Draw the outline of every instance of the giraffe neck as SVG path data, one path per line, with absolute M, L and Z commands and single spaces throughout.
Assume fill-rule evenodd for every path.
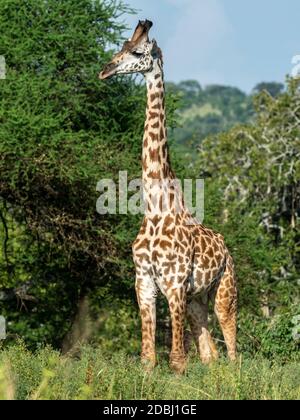
M 175 176 L 171 168 L 167 140 L 166 118 L 165 107 L 165 89 L 164 84 L 163 71 L 159 60 L 155 60 L 153 70 L 145 75 L 147 87 L 147 101 L 146 118 L 144 131 L 142 159 L 144 196 L 146 211 L 151 212 L 158 210 L 162 213 L 162 207 L 166 205 L 170 212 L 174 211 L 174 196 L 173 192 L 167 199 L 163 195 L 163 189 L 162 185 L 167 186 L 172 189 L 169 185 L 174 185 Z M 178 191 L 177 186 L 174 192 Z
M 174 177 L 171 170 L 169 158 L 169 154 L 167 140 L 166 117 L 165 110 L 165 92 L 163 75 L 163 71 L 157 59 L 155 60 L 153 70 L 145 75 L 147 87 L 147 99 L 146 120 L 144 129 L 143 150 L 143 179 L 144 183 L 152 183 L 153 180 L 163 180 Z

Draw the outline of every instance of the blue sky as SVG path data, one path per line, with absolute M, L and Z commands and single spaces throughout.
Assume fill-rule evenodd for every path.
M 124 16 L 123 19 L 129 27 L 135 27 L 138 19 L 149 18 L 155 23 L 150 35 L 157 40 L 164 53 L 165 65 L 165 75 L 167 80 L 177 82 L 181 80 L 196 79 L 203 85 L 215 83 L 236 86 L 249 93 L 258 82 L 265 81 L 277 81 L 284 82 L 285 76 L 291 72 L 293 67 L 292 60 L 293 56 L 300 55 L 300 0 L 253 0 L 249 1 L 241 0 L 124 0 L 127 4 L 139 10 L 137 16 Z

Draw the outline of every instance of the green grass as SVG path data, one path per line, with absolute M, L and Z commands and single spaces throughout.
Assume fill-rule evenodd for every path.
M 226 360 L 221 360 L 209 367 L 203 366 L 195 356 L 190 359 L 188 371 L 185 376 L 179 377 L 170 372 L 165 356 L 160 356 L 159 365 L 152 374 L 145 374 L 142 369 L 137 356 L 129 356 L 120 352 L 110 355 L 104 355 L 101 350 L 90 346 L 82 348 L 80 357 L 74 358 L 63 356 L 50 348 L 42 349 L 35 353 L 29 352 L 22 343 L 0 350 L 0 399 L 146 399 L 177 399 L 194 400 L 227 399 L 240 400 L 246 399 L 259 400 L 300 399 L 300 364 L 294 361 L 281 366 L 278 362 L 271 363 L 258 357 L 251 359 L 245 359 L 241 357 L 236 364 L 231 364 Z

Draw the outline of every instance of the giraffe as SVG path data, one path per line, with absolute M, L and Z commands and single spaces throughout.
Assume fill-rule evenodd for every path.
M 156 298 L 159 291 L 167 298 L 169 308 L 172 328 L 172 346 L 170 354 L 170 367 L 179 374 L 186 372 L 187 358 L 184 346 L 184 324 L 187 317 L 202 363 L 207 364 L 218 358 L 218 352 L 208 329 L 208 305 L 211 300 L 223 333 L 230 361 L 236 359 L 236 336 L 237 288 L 233 261 L 224 242 L 224 238 L 196 221 L 185 206 L 182 192 L 170 164 L 167 137 L 165 105 L 165 92 L 162 53 L 155 40 L 149 41 L 149 31 L 153 24 L 149 20 L 139 21 L 131 39 L 125 42 L 122 48 L 104 68 L 99 77 L 103 80 L 118 74 L 140 73 L 144 75 L 147 88 L 147 103 L 142 152 L 142 171 L 145 214 L 139 233 L 132 247 L 136 273 L 135 287 L 139 306 L 142 326 L 142 342 L 141 359 L 147 369 L 152 370 L 156 364 L 155 336 L 156 330 Z

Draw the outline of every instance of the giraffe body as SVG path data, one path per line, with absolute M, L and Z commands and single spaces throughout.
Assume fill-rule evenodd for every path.
M 155 41 L 149 42 L 148 32 L 152 24 L 148 21 L 140 22 L 131 40 L 125 44 L 121 52 L 117 54 L 101 74 L 102 79 L 117 73 L 131 73 L 139 71 L 145 75 L 148 97 L 144 132 L 142 161 L 145 208 L 145 216 L 141 227 L 133 246 L 133 257 L 136 269 L 136 290 L 142 322 L 142 361 L 151 369 L 155 364 L 156 298 L 159 291 L 166 297 L 169 305 L 172 325 L 172 348 L 170 356 L 171 367 L 177 372 L 182 373 L 186 368 L 186 359 L 184 345 L 184 323 L 187 316 L 202 361 L 207 364 L 216 359 L 218 355 L 215 345 L 208 330 L 208 301 L 213 300 L 215 312 L 220 322 L 230 359 L 236 359 L 236 330 L 237 290 L 232 259 L 224 243 L 223 237 L 195 221 L 185 206 L 181 189 L 171 168 L 168 154 L 165 108 L 165 96 L 161 52 Z

